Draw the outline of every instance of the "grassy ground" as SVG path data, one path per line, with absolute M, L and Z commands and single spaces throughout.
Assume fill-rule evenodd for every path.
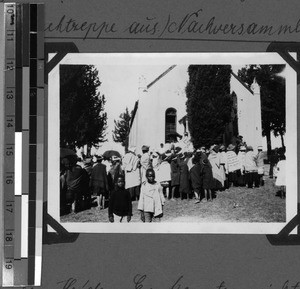
M 274 186 L 274 180 L 267 177 L 266 178 L 264 187 L 249 189 L 246 187 L 232 187 L 225 191 L 217 192 L 212 202 L 206 202 L 202 201 L 196 205 L 194 199 L 188 200 L 187 199 L 181 200 L 179 198 L 174 200 L 167 200 L 164 207 L 164 215 L 160 222 L 285 222 L 286 210 L 286 206 L 285 199 L 280 198 L 276 192 L 280 189 Z M 108 208 L 100 210 L 94 207 L 90 209 L 80 212 L 76 214 L 72 213 L 61 217 L 61 222 L 108 222 Z M 133 216 L 131 222 L 140 222 L 140 215 L 137 209 L 137 201 L 133 201 Z

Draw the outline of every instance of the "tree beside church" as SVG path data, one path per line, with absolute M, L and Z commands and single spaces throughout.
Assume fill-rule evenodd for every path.
M 125 152 L 127 152 L 128 148 L 129 140 L 130 127 L 131 117 L 132 113 L 129 113 L 128 109 L 126 106 L 125 112 L 121 113 L 119 119 L 120 120 L 114 120 L 114 123 L 115 127 L 113 131 L 113 139 L 115 142 L 119 142 L 125 148 Z
M 233 96 L 230 91 L 231 65 L 190 65 L 188 68 L 189 80 L 186 89 L 187 102 L 186 103 L 189 128 L 194 147 L 209 146 L 215 143 L 222 143 L 227 124 L 231 122 L 233 117 L 232 113 L 233 109 Z
M 98 89 L 101 84 L 98 74 L 98 70 L 92 65 L 61 65 L 60 68 L 60 147 L 68 147 L 73 149 L 81 147 L 85 145 L 89 147 L 93 146 L 97 147 L 99 143 L 106 141 L 105 134 L 107 123 L 107 115 L 104 109 L 106 100 L 104 95 L 100 95 Z

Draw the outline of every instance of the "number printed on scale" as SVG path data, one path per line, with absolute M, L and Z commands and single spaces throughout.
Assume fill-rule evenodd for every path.
M 13 242 L 13 236 L 14 238 L 13 232 L 9 230 L 10 231 L 6 231 L 5 236 L 5 241 L 8 245 L 9 244 Z
M 13 260 L 11 259 L 6 259 L 5 262 L 5 268 L 9 270 L 13 269 Z
M 13 157 L 14 155 L 14 145 L 12 144 L 8 145 L 6 145 L 5 152 L 5 156 L 8 157 Z
M 14 179 L 13 174 L 9 173 L 11 174 L 7 174 L 5 178 L 5 184 L 8 185 L 13 185 L 14 183 Z
M 10 129 L 14 129 L 14 118 L 10 116 L 8 117 L 6 117 L 6 128 Z

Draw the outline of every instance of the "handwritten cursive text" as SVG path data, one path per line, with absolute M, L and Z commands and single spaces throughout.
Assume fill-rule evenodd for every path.
M 71 277 L 69 279 L 57 282 L 57 284 L 61 284 L 61 289 L 103 289 L 105 288 L 101 287 L 101 283 L 99 282 L 94 286 L 90 284 L 90 280 L 88 280 L 84 282 L 77 282 L 79 281 L 75 278 Z

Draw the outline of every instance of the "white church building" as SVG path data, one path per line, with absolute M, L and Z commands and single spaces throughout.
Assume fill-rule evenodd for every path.
M 129 138 L 129 146 L 136 146 L 138 153 L 143 145 L 147 145 L 154 149 L 158 149 L 160 144 L 169 142 L 171 136 L 178 134 L 182 135 L 188 131 L 188 124 L 186 120 L 186 96 L 185 89 L 189 79 L 187 69 L 188 71 L 188 65 L 172 65 L 167 70 L 162 72 L 157 78 L 149 82 L 141 77 L 138 90 L 139 92 L 138 100 L 135 105 L 131 126 Z M 230 83 L 231 87 L 231 92 L 235 92 L 236 96 L 237 120 L 237 124 L 238 134 L 242 136 L 244 141 L 255 149 L 262 144 L 261 110 L 260 95 L 260 88 L 255 81 L 250 90 L 233 72 Z M 233 125 L 228 125 L 227 138 L 234 139 Z

